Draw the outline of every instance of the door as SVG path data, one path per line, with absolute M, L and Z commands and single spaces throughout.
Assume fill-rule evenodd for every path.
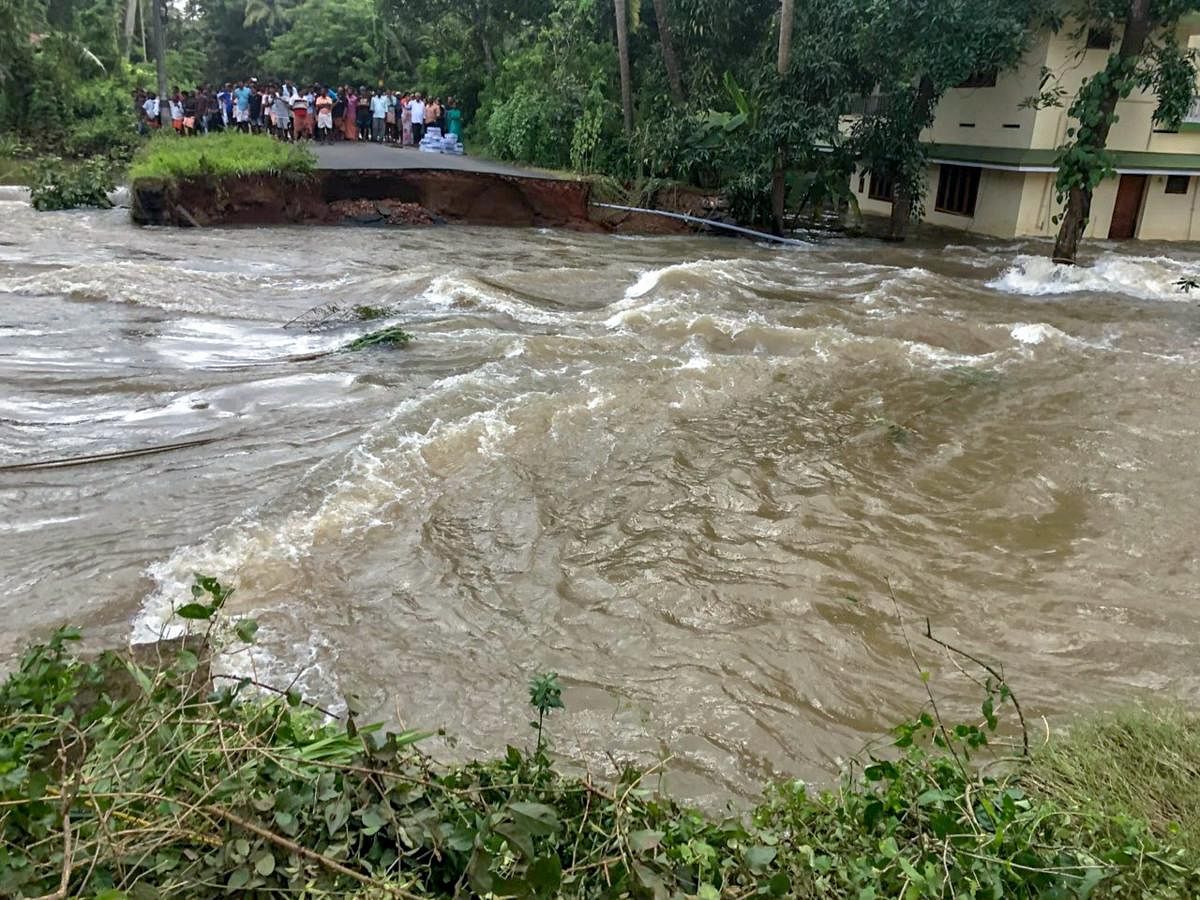
M 1148 180 L 1146 175 L 1135 175 L 1125 174 L 1120 177 L 1117 196 L 1108 237 L 1112 240 L 1123 240 L 1132 239 L 1135 235 Z

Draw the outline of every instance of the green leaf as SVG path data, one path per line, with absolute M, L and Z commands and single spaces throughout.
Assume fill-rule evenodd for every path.
M 754 871 L 760 871 L 766 868 L 775 858 L 777 854 L 777 848 L 758 845 L 746 848 L 744 852 L 744 857 L 747 865 Z
M 181 649 L 178 653 L 176 658 L 175 669 L 180 672 L 194 672 L 198 666 L 198 659 L 195 653 L 186 649 Z
M 244 618 L 239 620 L 235 626 L 235 633 L 240 640 L 244 643 L 252 643 L 259 627 L 257 621 L 251 618 Z
M 342 829 L 349 817 L 351 810 L 351 805 L 348 799 L 343 797 L 326 805 L 324 812 L 324 817 L 328 833 L 332 836 Z
M 790 880 L 786 874 L 780 872 L 773 876 L 767 883 L 767 890 L 771 896 L 780 897 L 787 895 L 791 887 Z
M 664 836 L 663 832 L 655 830 L 639 830 L 629 834 L 628 841 L 630 848 L 637 853 L 644 853 L 658 847 L 661 841 Z
M 994 704 L 993 699 L 990 695 L 984 701 L 982 705 L 982 711 L 988 726 L 989 730 L 995 731 L 998 725 L 998 720 L 994 713 Z
M 269 851 L 264 851 L 255 861 L 254 869 L 260 876 L 265 877 L 270 875 L 275 870 L 275 856 Z
M 532 842 L 532 837 L 529 831 L 514 823 L 502 823 L 494 826 L 493 830 L 504 838 L 516 852 L 520 853 L 526 860 L 534 859 L 534 850 Z
M 143 668 L 130 660 L 124 661 L 127 670 L 145 694 L 150 695 L 153 691 L 153 684 L 149 676 Z
M 721 900 L 719 891 L 713 886 L 709 884 L 704 884 L 700 886 L 696 896 L 701 900 Z
M 947 802 L 955 799 L 955 795 L 940 789 L 932 788 L 919 795 L 916 802 L 918 806 L 925 806 L 940 802 Z
M 175 614 L 181 618 L 191 620 L 206 620 L 210 618 L 215 610 L 210 606 L 197 603 L 189 603 L 176 609 Z
M 387 818 L 382 814 L 377 806 L 370 806 L 359 816 L 363 826 L 363 833 L 367 835 L 372 835 L 378 832 L 387 822 Z
M 533 834 L 549 835 L 558 831 L 559 827 L 558 817 L 554 809 L 543 804 L 527 802 L 514 802 L 509 804 L 507 808 L 519 822 L 525 826 Z
M 557 891 L 561 884 L 562 878 L 562 868 L 560 858 L 556 855 L 550 854 L 537 859 L 529 866 L 528 881 L 538 894 L 549 895 Z
M 241 866 L 232 872 L 227 881 L 226 887 L 230 891 L 237 891 L 244 887 L 249 881 L 251 877 L 251 873 L 249 868 L 245 866 Z

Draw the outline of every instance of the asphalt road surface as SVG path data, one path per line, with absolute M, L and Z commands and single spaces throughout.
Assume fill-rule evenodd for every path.
M 326 170 L 435 169 L 542 178 L 559 178 L 555 174 L 464 156 L 421 152 L 415 149 L 368 143 L 355 143 L 341 142 L 327 145 L 314 142 L 310 145 L 316 154 L 318 169 Z

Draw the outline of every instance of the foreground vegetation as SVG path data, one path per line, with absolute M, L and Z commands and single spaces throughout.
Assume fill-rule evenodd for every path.
M 169 134 L 157 137 L 145 144 L 135 157 L 130 170 L 130 179 L 148 178 L 177 179 L 232 176 L 237 177 L 264 175 L 298 178 L 311 174 L 315 168 L 315 156 L 305 145 L 282 143 L 267 136 L 229 132 L 184 139 Z
M 626 769 L 610 783 L 562 771 L 549 753 L 547 733 L 563 700 L 556 675 L 539 676 L 529 688 L 536 715 L 528 750 L 511 747 L 503 758 L 459 766 L 438 765 L 416 749 L 423 735 L 333 720 L 289 690 L 209 677 L 201 644 L 158 648 L 158 657 L 138 662 L 125 653 L 81 661 L 69 649 L 79 633 L 65 630 L 28 652 L 0 693 L 0 895 L 104 897 L 203 896 L 252 890 L 267 895 L 395 897 L 484 896 L 908 897 L 1193 897 L 1200 889 L 1200 721 L 1188 714 L 1141 712 L 1091 721 L 1027 759 L 1018 754 L 1002 766 L 984 764 L 995 738 L 998 712 L 1013 702 L 1005 682 L 989 681 L 979 722 L 947 726 L 931 710 L 896 728 L 889 749 L 852 763 L 836 789 L 815 797 L 800 782 L 778 784 L 746 815 L 720 821 L 683 808 L 653 790 L 647 773 Z M 212 626 L 230 592 L 211 579 L 199 579 L 191 602 L 176 613 L 237 640 L 252 642 L 257 625 L 249 619 Z

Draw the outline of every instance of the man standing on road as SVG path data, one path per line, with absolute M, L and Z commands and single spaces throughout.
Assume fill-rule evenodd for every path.
M 373 94 L 370 103 L 372 118 L 372 140 L 377 143 L 383 143 L 386 125 L 386 118 L 389 107 L 388 97 L 382 90 Z
M 425 105 L 422 94 L 417 93 L 411 102 L 412 135 L 414 143 L 419 145 L 424 135 Z
M 234 96 L 236 103 L 236 118 L 238 129 L 248 133 L 250 129 L 250 99 L 253 92 L 250 86 L 240 82 L 234 92 Z

